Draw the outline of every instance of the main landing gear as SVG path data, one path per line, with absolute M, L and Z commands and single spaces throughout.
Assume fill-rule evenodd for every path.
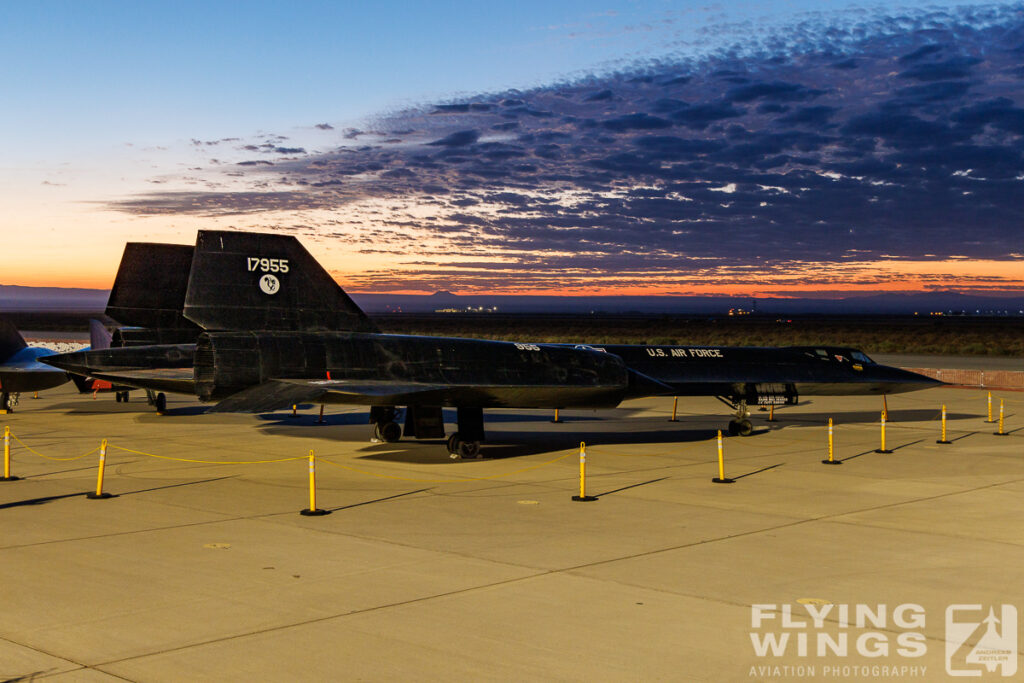
M 724 397 L 716 397 L 721 401 L 727 405 L 735 411 L 735 418 L 729 422 L 728 431 L 729 435 L 750 436 L 753 432 L 753 426 L 751 420 L 749 419 L 750 415 L 746 400 L 735 401 Z
M 390 443 L 399 441 L 403 437 L 421 439 L 439 439 L 445 436 L 443 411 L 441 406 L 408 405 L 405 411 L 405 430 L 397 423 L 398 409 L 393 406 L 371 406 L 369 419 L 374 425 L 374 437 L 377 441 Z M 484 440 L 483 412 L 481 407 L 458 407 L 457 412 L 457 431 L 449 436 L 446 441 L 447 451 L 452 459 L 482 459 L 481 445 Z
M 458 431 L 452 434 L 447 441 L 447 449 L 452 459 L 482 459 L 481 444 L 484 440 L 484 428 L 482 408 L 476 407 L 458 407 L 457 412 L 457 419 Z
M 464 440 L 459 432 L 455 432 L 447 438 L 447 449 L 452 459 L 477 459 L 482 458 L 481 445 L 481 441 L 474 441 Z
M 15 407 L 19 401 L 19 393 L 12 393 L 4 391 L 0 396 L 0 412 L 7 413 L 13 413 Z
M 396 442 L 400 440 L 402 436 L 402 427 L 396 422 L 397 410 L 394 406 L 372 406 L 370 412 L 370 420 L 374 425 L 374 438 L 378 441 L 390 443 Z
M 401 439 L 402 429 L 400 425 L 393 421 L 375 423 L 374 434 L 375 438 L 380 441 L 390 443 L 396 442 Z

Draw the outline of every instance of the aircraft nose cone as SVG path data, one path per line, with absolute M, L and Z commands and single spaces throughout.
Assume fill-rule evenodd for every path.
M 82 351 L 68 353 L 58 354 L 42 357 L 38 359 L 41 362 L 66 371 L 78 374 L 88 374 L 87 353 Z
M 892 368 L 898 373 L 898 377 L 903 381 L 920 385 L 924 388 L 936 387 L 945 385 L 946 383 L 936 379 L 914 372 L 897 368 Z
M 899 393 L 934 388 L 946 385 L 942 381 L 917 373 L 899 368 L 888 366 L 877 366 L 880 373 L 879 380 L 889 386 L 889 393 Z

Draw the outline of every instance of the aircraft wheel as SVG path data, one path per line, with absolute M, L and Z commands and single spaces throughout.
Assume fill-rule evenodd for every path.
M 747 436 L 751 435 L 753 431 L 753 427 L 751 421 L 747 419 L 743 419 L 736 422 L 736 433 L 741 436 Z
M 461 444 L 461 440 L 457 432 L 449 436 L 447 440 L 447 449 L 451 458 L 457 460 L 460 456 L 459 449 Z
M 460 441 L 458 448 L 458 455 L 463 459 L 478 459 L 482 458 L 481 445 L 479 441 Z
M 391 420 L 390 422 L 378 422 L 375 426 L 375 435 L 379 440 L 390 443 L 396 442 L 400 440 L 402 432 L 401 426 Z
M 126 402 L 125 403 L 129 402 L 129 391 L 125 391 L 120 393 L 122 393 L 122 402 Z
M 738 431 L 738 426 L 737 421 L 733 420 L 728 423 L 728 431 L 729 435 L 733 436 L 737 435 Z
M 11 401 L 10 394 L 5 391 L 0 398 L 0 409 L 6 410 L 13 413 L 13 402 Z
M 156 395 L 154 403 L 157 413 L 161 414 L 165 412 L 167 403 L 165 394 L 161 392 Z

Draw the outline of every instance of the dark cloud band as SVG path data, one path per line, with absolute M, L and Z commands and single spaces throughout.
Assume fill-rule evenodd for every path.
M 800 25 L 782 38 L 693 61 L 665 61 L 617 73 L 525 91 L 483 95 L 384 116 L 369 130 L 344 136 L 355 141 L 321 155 L 263 140 L 249 151 L 301 156 L 242 162 L 230 168 L 259 191 L 156 193 L 112 204 L 113 209 L 138 214 L 230 215 L 277 211 L 334 210 L 367 227 L 355 233 L 355 244 L 375 251 L 383 241 L 415 254 L 405 235 L 424 252 L 431 239 L 443 241 L 448 253 L 474 264 L 489 259 L 508 288 L 527 287 L 573 266 L 600 272 L 611 281 L 635 282 L 647 271 L 679 282 L 738 273 L 743 267 L 769 273 L 775 264 L 827 264 L 829 284 L 847 262 L 886 259 L 941 260 L 955 255 L 978 259 L 1020 260 L 1024 233 L 1024 11 L 1019 4 L 960 11 L 874 18 L 860 26 Z M 420 269 L 415 276 L 431 283 L 444 279 L 435 271 Z M 321 215 L 309 232 L 330 233 Z

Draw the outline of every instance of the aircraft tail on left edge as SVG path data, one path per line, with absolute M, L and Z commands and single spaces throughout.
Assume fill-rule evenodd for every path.
M 15 326 L 8 319 L 0 318 L 0 362 L 4 361 L 12 357 L 16 353 L 27 346 L 26 342 Z

